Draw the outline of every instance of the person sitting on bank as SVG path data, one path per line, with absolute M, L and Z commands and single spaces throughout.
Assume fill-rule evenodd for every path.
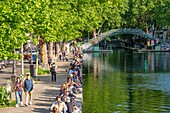
M 57 107 L 53 107 L 53 113 L 59 113 L 58 110 L 58 108 Z
M 56 101 L 54 101 L 50 108 L 52 112 L 53 110 L 53 108 L 56 107 L 57 108 L 59 113 L 66 113 L 67 109 L 67 108 L 66 104 L 62 101 L 61 102 L 61 97 L 60 96 L 56 96 Z
M 50 67 L 51 77 L 52 82 L 55 81 L 56 83 L 56 73 L 57 65 L 56 67 L 55 63 L 52 63 Z
M 25 106 L 28 106 L 28 99 L 30 101 L 29 104 L 32 105 L 32 93 L 34 85 L 33 82 L 33 78 L 32 80 L 30 74 L 26 74 L 26 78 L 27 77 L 24 82 L 24 89 L 25 93 L 26 97 L 25 95 L 26 101 L 25 102 Z

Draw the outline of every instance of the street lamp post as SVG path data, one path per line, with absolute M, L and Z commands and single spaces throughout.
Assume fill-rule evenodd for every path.
M 39 53 L 39 42 L 40 36 L 38 36 L 38 41 L 36 45 L 36 62 L 35 73 L 35 77 L 34 75 L 35 79 L 38 74 L 38 69 L 39 57 L 38 59 Z
M 17 76 L 16 73 L 16 59 L 14 57 L 13 64 L 12 76 Z M 15 53 L 15 47 L 14 49 L 14 55 Z
M 23 77 L 24 73 L 24 59 L 22 56 L 21 63 L 21 74 Z M 21 55 L 23 56 L 23 44 L 21 44 Z
M 30 51 L 31 51 L 30 60 L 30 73 L 31 77 L 35 78 L 34 77 L 34 65 L 32 61 L 32 44 L 33 34 L 31 33 L 29 34 L 25 34 L 28 36 L 30 36 L 30 40 L 31 39 L 29 43 Z

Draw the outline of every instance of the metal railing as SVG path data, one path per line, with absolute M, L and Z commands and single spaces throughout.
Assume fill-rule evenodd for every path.
M 98 36 L 95 38 L 90 39 L 88 42 L 83 42 L 81 46 L 83 49 L 87 51 L 92 49 L 92 46 L 102 40 L 108 37 L 109 36 L 113 36 L 121 34 L 132 34 L 137 35 L 150 39 L 154 39 L 154 37 L 152 37 L 146 34 L 147 33 L 139 29 L 124 28 L 122 29 L 113 29 L 103 33 L 102 35 Z

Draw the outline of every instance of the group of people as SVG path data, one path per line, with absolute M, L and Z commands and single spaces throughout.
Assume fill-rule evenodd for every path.
M 23 83 L 22 80 L 20 77 L 17 77 L 15 82 L 14 85 L 13 89 L 15 90 L 16 103 L 15 107 L 19 107 L 19 97 L 20 99 L 20 104 L 22 107 L 23 103 L 23 101 L 22 94 L 24 90 L 25 94 L 25 106 L 32 105 L 32 93 L 34 85 L 33 78 L 32 80 L 30 74 L 26 74 L 26 78 Z
M 59 57 L 60 61 L 68 61 L 69 59 L 66 54 L 66 51 L 62 50 L 59 54 Z
M 81 105 L 79 106 L 76 102 L 76 97 L 78 93 L 82 93 L 82 89 L 81 91 L 82 85 L 82 73 L 81 71 L 83 59 L 82 57 L 82 53 L 77 51 L 74 54 L 74 59 L 71 61 L 69 70 L 68 71 L 68 76 L 66 82 L 64 82 L 61 86 L 59 93 L 56 97 L 56 99 L 52 104 L 50 108 L 53 113 L 82 113 L 81 110 Z M 25 106 L 32 105 L 32 94 L 34 86 L 34 84 L 33 80 L 30 75 L 31 74 L 26 74 L 26 77 L 23 81 L 21 77 L 17 77 L 13 87 L 15 91 L 16 103 L 15 107 L 19 107 L 21 104 L 21 106 L 25 104 Z M 50 69 L 51 73 L 51 80 L 55 82 L 56 82 L 56 71 L 57 67 L 55 63 L 51 63 Z M 24 91 L 25 93 L 25 103 L 23 103 L 23 100 L 22 95 Z M 20 103 L 19 101 L 20 99 Z
M 74 58 L 70 64 L 70 67 L 68 73 L 69 77 L 68 75 L 66 82 L 64 82 L 61 86 L 59 94 L 56 96 L 56 100 L 52 103 L 51 108 L 50 108 L 53 113 L 81 113 L 81 109 L 79 105 L 79 108 L 76 103 L 76 94 L 81 93 L 83 92 L 81 91 L 82 85 L 82 75 L 81 71 L 83 59 L 82 58 L 82 54 L 79 52 L 75 52 L 74 57 Z

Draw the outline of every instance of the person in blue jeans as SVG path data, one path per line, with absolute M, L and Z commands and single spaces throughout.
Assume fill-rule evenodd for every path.
M 20 78 L 18 77 L 17 76 L 16 81 L 14 85 L 15 93 L 16 100 L 16 104 L 15 107 L 19 107 L 18 102 L 19 98 L 18 100 L 18 96 L 20 99 L 20 104 L 23 105 L 22 98 L 22 92 L 23 86 Z
M 32 95 L 34 83 L 33 85 L 33 79 L 31 79 L 30 74 L 26 74 L 27 77 L 24 82 L 24 89 L 25 93 L 26 97 L 25 95 L 26 101 L 25 102 L 25 106 L 28 106 L 28 101 L 29 99 L 29 104 L 32 105 Z

